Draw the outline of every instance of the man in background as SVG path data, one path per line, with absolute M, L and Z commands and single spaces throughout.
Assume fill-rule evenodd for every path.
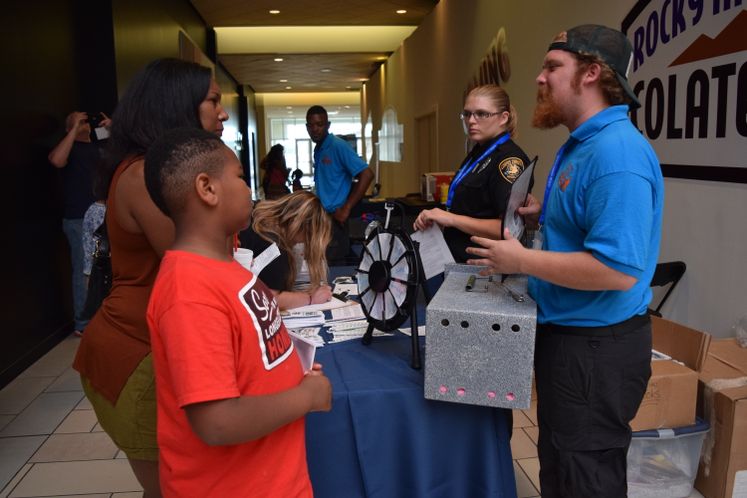
M 95 121 L 98 127 L 107 128 L 112 121 L 103 113 L 98 116 L 90 116 L 86 113 L 75 111 L 66 117 L 66 134 L 48 155 L 48 161 L 61 170 L 64 200 L 64 208 L 62 226 L 70 247 L 72 268 L 72 282 L 74 317 L 74 332 L 79 336 L 87 324 L 87 320 L 82 315 L 87 293 L 84 271 L 84 258 L 82 238 L 84 213 L 95 201 L 93 186 L 95 170 L 100 160 L 99 141 L 93 141 L 91 137 L 92 129 L 90 121 Z
M 333 237 L 327 251 L 327 261 L 343 259 L 348 253 L 350 246 L 347 231 L 347 223 L 351 210 L 362 198 L 373 179 L 373 173 L 368 166 L 345 141 L 329 133 L 330 125 L 327 112 L 322 106 L 315 105 L 308 109 L 306 117 L 306 125 L 310 138 L 316 145 L 314 151 L 314 177 L 316 193 L 325 209 L 333 217 Z

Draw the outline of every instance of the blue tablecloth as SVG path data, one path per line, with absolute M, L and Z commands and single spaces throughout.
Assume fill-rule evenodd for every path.
M 400 334 L 390 337 L 375 337 L 371 346 L 364 346 L 357 340 L 328 345 L 317 350 L 316 361 L 320 362 L 333 385 L 333 407 L 330 413 L 313 413 L 306 416 L 307 461 L 316 498 L 437 498 L 516 497 L 516 488 L 509 442 L 507 420 L 503 411 L 490 408 L 432 401 L 423 398 L 423 372 L 410 369 L 410 338 Z

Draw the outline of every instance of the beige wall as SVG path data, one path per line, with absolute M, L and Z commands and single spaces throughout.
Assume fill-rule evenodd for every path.
M 537 0 L 530 2 L 487 0 L 441 0 L 422 25 L 406 40 L 365 86 L 361 112 L 363 120 L 371 110 L 375 135 L 381 124 L 381 116 L 385 108 L 393 105 L 404 128 L 404 152 L 402 163 L 381 163 L 382 195 L 395 196 L 419 190 L 418 167 L 415 163 L 414 122 L 416 117 L 437 110 L 438 166 L 430 170 L 455 170 L 465 153 L 464 134 L 457 115 L 461 108 L 463 91 L 500 27 L 505 27 L 511 64 L 511 77 L 504 85 L 519 113 L 518 142 L 530 156 L 539 155 L 534 193 L 541 195 L 544 189 L 546 176 L 557 149 L 567 136 L 567 130 L 538 131 L 528 126 L 534 105 L 536 86 L 534 82 L 549 42 L 556 33 L 577 24 L 598 23 L 618 28 L 635 1 L 603 2 L 588 0 Z M 689 265 L 685 277 L 663 310 L 665 317 L 705 330 L 718 337 L 732 336 L 731 326 L 739 316 L 747 313 L 747 225 L 742 219 L 747 209 L 747 185 L 667 179 L 665 217 L 660 261 L 683 260 Z

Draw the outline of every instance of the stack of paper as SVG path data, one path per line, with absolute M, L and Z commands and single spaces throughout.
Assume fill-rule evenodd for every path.
M 324 340 L 320 334 L 321 328 L 317 327 L 308 327 L 310 328 L 293 329 L 288 331 L 299 336 L 311 342 L 317 347 L 324 347 Z
M 327 323 L 332 326 L 332 322 L 348 321 L 353 320 L 360 320 L 366 318 L 361 306 L 357 303 L 353 303 L 347 306 L 334 309 L 331 310 L 331 318 Z
M 324 325 L 325 321 L 324 313 L 321 311 L 283 311 L 281 314 L 282 319 L 287 329 L 298 329 L 306 327 L 312 327 Z

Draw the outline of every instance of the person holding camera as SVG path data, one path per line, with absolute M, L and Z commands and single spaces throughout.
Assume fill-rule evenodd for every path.
M 82 241 L 83 218 L 86 211 L 95 200 L 93 190 L 93 179 L 96 168 L 101 158 L 99 144 L 99 139 L 106 138 L 111 121 L 104 113 L 89 113 L 74 111 L 66 117 L 66 134 L 47 156 L 50 163 L 61 170 L 64 204 L 62 227 L 70 246 L 72 269 L 72 288 L 74 315 L 74 328 L 76 335 L 80 335 L 87 324 L 87 319 L 82 315 L 86 297 L 86 280 L 84 274 L 84 255 Z

